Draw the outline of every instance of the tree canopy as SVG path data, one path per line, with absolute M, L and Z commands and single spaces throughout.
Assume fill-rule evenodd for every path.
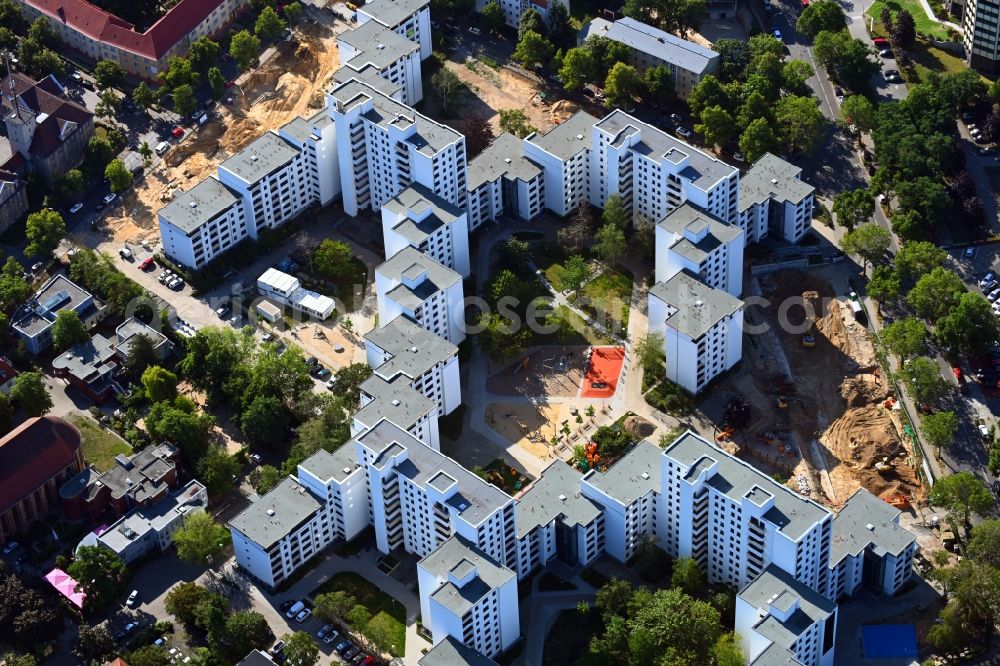
M 188 512 L 181 526 L 174 534 L 173 539 L 179 558 L 188 563 L 198 565 L 203 565 L 219 552 L 231 539 L 229 531 L 225 526 L 217 524 L 208 513 L 202 510 Z

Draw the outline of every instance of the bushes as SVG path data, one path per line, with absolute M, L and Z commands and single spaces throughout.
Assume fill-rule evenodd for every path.
M 664 379 L 645 395 L 647 403 L 660 410 L 675 417 L 682 417 L 691 413 L 693 407 L 691 399 L 679 386 L 668 380 Z

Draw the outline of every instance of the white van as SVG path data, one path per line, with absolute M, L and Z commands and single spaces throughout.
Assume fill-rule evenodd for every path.
M 165 141 L 158 143 L 154 150 L 157 155 L 162 155 L 167 151 L 169 147 L 169 143 Z
M 286 613 L 286 617 L 290 619 L 294 617 L 301 611 L 305 608 L 305 604 L 301 601 L 297 601 L 295 604 L 290 607 Z

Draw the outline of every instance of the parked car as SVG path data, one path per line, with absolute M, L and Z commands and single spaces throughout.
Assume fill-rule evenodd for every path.
M 689 138 L 692 136 L 692 132 L 685 127 L 679 125 L 676 129 L 676 133 L 681 136 L 685 138 Z
M 975 251 L 976 251 L 975 247 L 969 247 L 965 249 L 964 255 L 966 259 L 970 259 L 974 257 L 975 255 Z
M 472 34 L 477 36 L 481 35 L 481 29 L 477 27 L 473 26 L 468 27 L 468 32 Z
M 44 266 L 44 262 L 35 262 L 31 267 L 30 269 L 31 273 L 36 273 L 40 271 Z
M 997 288 L 988 294 L 988 301 L 993 302 L 1000 298 L 1000 288 Z
M 70 214 L 75 214 L 80 211 L 83 207 L 83 206 L 82 202 L 76 202 L 69 210 Z
M 130 594 L 126 602 L 126 606 L 132 608 L 136 603 L 138 594 L 138 590 L 133 590 Z
M 274 336 L 270 333 L 264 333 L 261 338 L 263 342 L 269 342 L 273 340 Z
M 139 268 L 143 271 L 147 271 L 154 270 L 156 266 L 154 259 L 151 257 L 147 257 L 139 264 Z
M 225 319 L 231 314 L 232 310 L 230 305 L 226 304 L 216 309 L 215 312 L 219 319 Z
M 333 626 L 329 624 L 326 624 L 318 630 L 316 635 L 320 639 L 322 639 L 332 631 L 333 631 Z
M 343 655 L 353 644 L 349 641 L 345 640 L 338 644 L 335 648 L 338 654 Z
M 893 53 L 891 49 L 885 48 L 887 49 L 881 49 L 879 52 L 880 57 L 888 59 L 893 57 Z
M 327 381 L 325 385 L 328 390 L 334 390 L 336 386 L 336 380 L 332 379 L 331 379 Z
M 673 113 L 669 115 L 670 120 L 679 125 L 684 122 L 684 117 L 679 114 Z
M 310 608 L 305 608 L 299 612 L 295 617 L 296 622 L 301 623 L 310 617 L 312 612 Z
M 270 653 L 273 655 L 283 652 L 286 645 L 285 641 L 281 640 L 277 640 L 270 650 Z M 294 603 L 292 602 L 284 602 L 287 603 Z
M 171 289 L 177 290 L 183 288 L 185 282 L 179 277 L 175 277 L 166 285 Z
M 183 137 L 184 133 L 184 128 L 177 126 L 171 131 L 171 136 L 176 139 Z
M 884 72 L 885 79 L 889 82 L 896 83 L 901 83 L 902 79 L 898 71 L 893 69 L 889 69 Z
M 107 205 L 109 205 L 116 200 L 117 194 L 113 193 L 109 193 L 109 194 L 103 197 L 103 202 Z
M 997 278 L 996 274 L 992 271 L 988 271 L 983 277 L 980 282 L 980 287 L 985 289 L 985 285 L 992 281 L 996 280 Z
M 14 551 L 19 546 L 18 542 L 14 541 L 10 541 L 3 549 L 3 555 L 8 555 Z
M 985 283 L 981 283 L 981 288 L 984 293 L 988 293 L 1000 286 L 1000 282 L 994 279 L 992 279 Z
M 126 247 L 119 248 L 119 253 L 120 257 L 130 262 L 133 258 L 133 255 L 130 249 Z
M 286 618 L 291 619 L 297 615 L 301 611 L 305 608 L 305 604 L 301 600 L 295 602 L 285 613 Z
M 353 646 L 344 651 L 343 656 L 345 660 L 350 660 L 361 650 L 357 646 Z
M 340 635 L 338 631 L 334 629 L 330 632 L 322 639 L 325 644 L 330 644 L 337 640 Z
M 316 378 L 322 380 L 328 378 L 332 374 L 330 370 L 324 367 L 315 374 Z
M 311 367 L 317 365 L 318 361 L 318 359 L 314 356 L 310 356 L 305 360 L 306 366 Z
M 287 600 L 282 602 L 279 607 L 281 612 L 285 612 L 289 609 L 296 603 L 295 600 Z M 279 643 L 282 643 L 282 647 L 284 646 L 283 642 L 279 640 Z

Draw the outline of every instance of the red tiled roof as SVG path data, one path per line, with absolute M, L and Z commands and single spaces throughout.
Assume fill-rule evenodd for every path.
M 45 119 L 37 123 L 30 148 L 31 156 L 48 156 L 60 146 L 64 138 L 63 133 L 68 123 L 79 125 L 87 124 L 92 116 L 88 110 L 62 95 L 62 87 L 51 75 L 38 82 L 20 73 L 12 73 L 10 78 L 14 80 L 14 92 L 22 109 L 28 109 L 36 115 L 46 114 Z M 1 104 L 4 114 L 14 110 L 13 105 L 7 95 L 4 94 Z M 4 77 L 0 82 L 0 89 L 6 94 L 10 89 L 10 79 Z M 16 169 L 3 165 L 9 170 Z
M 27 4 L 57 21 L 65 23 L 94 40 L 107 43 L 154 60 L 159 60 L 170 48 L 207 18 L 224 0 L 182 0 L 144 33 L 136 32 L 133 25 L 84 0 L 22 0 Z
M 0 439 L 0 514 L 35 490 L 72 463 L 81 444 L 81 433 L 70 423 L 60 418 L 47 416 L 31 418 Z

